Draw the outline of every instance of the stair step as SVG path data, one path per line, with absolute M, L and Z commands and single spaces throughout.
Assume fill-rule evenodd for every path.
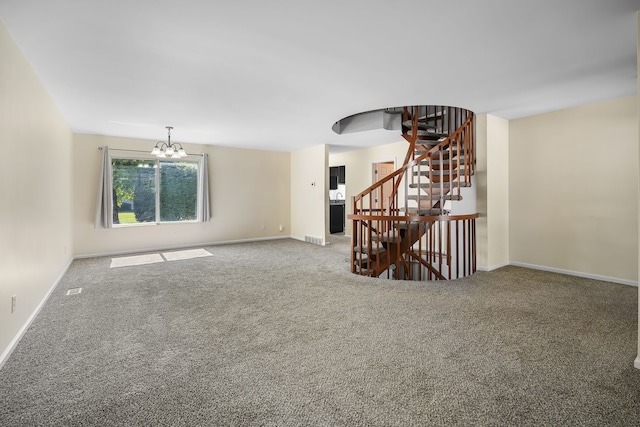
M 359 247 L 355 247 L 354 250 L 355 252 L 364 254 L 363 255 L 363 259 L 367 254 L 375 255 L 380 254 L 387 251 L 386 250 L 383 246 L 372 245 L 371 247 L 365 246 Z M 371 240 L 375 240 L 373 237 L 373 235 Z
M 438 201 L 440 197 L 436 197 L 435 193 L 433 198 L 430 198 L 429 195 L 408 195 L 407 197 L 409 200 L 418 201 L 418 200 L 423 201 L 427 201 L 431 200 L 435 202 L 436 201 Z M 458 195 L 453 195 L 447 194 L 443 196 L 444 200 L 460 201 L 463 199 L 462 196 Z
M 431 171 L 434 178 L 438 175 L 450 175 L 452 171 L 452 170 L 448 169 L 434 169 Z M 429 170 L 422 170 L 420 171 L 415 171 L 413 172 L 413 176 L 417 176 L 419 175 L 428 177 L 430 172 Z M 462 166 L 461 168 L 453 170 L 453 174 L 458 174 L 459 169 L 464 169 Z
M 367 269 L 368 267 L 369 262 L 368 258 L 366 254 L 363 254 L 361 259 L 358 257 L 355 258 L 354 263 L 354 264 L 362 269 Z
M 450 192 L 450 188 L 445 188 L 441 189 L 439 186 L 433 186 L 435 187 L 430 189 L 426 188 L 422 188 L 421 191 L 425 194 L 421 194 L 424 195 L 429 196 L 429 194 L 432 194 L 434 198 L 438 198 L 444 191 L 445 195 L 449 193 Z M 432 192 L 430 192 L 426 190 L 430 190 Z M 412 195 L 407 196 L 410 197 L 414 195 Z M 437 185 L 437 183 L 433 183 L 435 184 Z
M 395 230 L 387 232 L 386 232 L 378 236 L 379 235 L 372 235 L 371 238 L 372 241 L 378 241 L 388 243 L 398 243 L 399 239 L 398 232 Z
M 410 188 L 430 188 L 432 187 L 437 188 L 441 186 L 445 188 L 450 188 L 451 186 L 451 182 L 432 183 L 426 182 L 428 183 L 420 183 L 420 185 L 414 183 L 409 185 Z M 454 187 L 471 187 L 471 183 L 465 182 L 454 182 Z
M 437 140 L 435 139 L 425 139 L 417 140 L 415 149 L 418 150 L 424 151 L 430 149 L 445 140 L 446 140 L 446 136 L 441 138 Z
M 437 126 L 433 123 L 429 123 L 429 121 L 433 121 L 434 117 L 430 117 L 428 118 L 423 116 L 418 119 L 417 125 L 419 130 L 425 130 L 434 133 L 448 134 L 446 132 L 442 132 L 440 128 L 440 131 Z M 413 124 L 412 120 L 410 119 L 402 122 L 402 126 L 406 128 L 411 129 Z
M 451 150 L 445 149 L 447 150 L 439 150 L 432 153 L 430 157 L 431 157 L 432 161 L 440 161 L 440 153 L 442 153 L 442 160 L 446 163 L 448 163 L 450 158 L 455 159 L 459 158 L 461 162 L 465 155 L 459 153 L 457 150 Z M 428 150 L 424 150 L 416 149 L 415 154 L 416 156 L 420 155 L 424 155 Z
M 437 141 L 431 138 L 427 139 L 419 139 L 416 141 L 416 145 L 434 146 L 448 138 L 448 134 L 444 133 L 437 132 L 429 135 L 438 135 L 441 137 Z M 448 145 L 452 146 L 452 147 L 457 145 L 456 140 L 452 140 Z
M 446 158 L 445 156 L 441 162 L 439 158 L 433 159 L 431 160 L 431 164 L 434 166 L 442 165 L 446 166 L 450 165 L 448 155 Z M 464 161 L 464 156 L 460 155 L 462 156 L 455 157 L 451 163 L 454 166 L 458 164 L 463 165 Z M 423 160 L 419 163 L 424 166 L 428 166 L 429 165 L 429 161 L 427 160 Z
M 449 210 L 442 209 L 438 208 L 424 209 L 412 208 L 408 208 L 405 212 L 409 215 L 430 216 L 437 216 L 449 214 Z M 406 210 L 402 207 L 401 212 Z
M 433 140 L 446 139 L 448 136 L 448 134 L 444 133 L 418 129 L 416 135 L 421 140 Z M 413 130 L 408 128 L 407 133 L 408 136 L 413 136 Z
M 402 223 L 399 223 L 397 228 L 400 230 L 406 230 L 409 228 L 412 230 L 417 230 L 419 227 L 420 223 L 418 222 L 410 222 L 409 225 L 405 222 L 400 222 Z

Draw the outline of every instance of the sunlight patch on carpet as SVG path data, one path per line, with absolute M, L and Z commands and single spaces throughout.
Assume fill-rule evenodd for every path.
M 152 254 L 131 256 L 112 258 L 110 268 L 114 268 L 130 266 L 149 264 L 155 263 L 164 262 L 164 261 L 160 254 Z
M 167 261 L 173 261 L 204 257 L 213 256 L 212 254 L 204 249 L 193 249 L 191 250 L 186 250 L 167 252 L 163 252 L 162 255 Z

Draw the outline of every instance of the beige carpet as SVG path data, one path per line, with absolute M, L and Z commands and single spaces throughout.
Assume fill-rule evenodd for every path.
M 64 425 L 73 426 L 171 425 L 176 426 L 543 426 L 640 426 L 640 371 L 633 369 L 637 339 L 637 288 L 513 267 L 445 283 L 394 282 L 353 276 L 348 270 L 348 241 L 335 238 L 327 248 L 291 240 L 207 247 L 212 256 L 110 269 L 111 258 L 76 260 L 0 373 L 0 426 Z M 81 294 L 66 296 L 67 289 L 82 288 Z

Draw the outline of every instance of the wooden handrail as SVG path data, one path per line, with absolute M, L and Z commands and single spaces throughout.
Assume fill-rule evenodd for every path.
M 378 215 L 350 214 L 346 216 L 350 220 L 356 220 L 387 221 L 410 222 L 432 222 L 437 221 L 444 222 L 477 219 L 479 216 L 478 212 L 473 214 L 455 215 L 420 216 L 418 215 L 406 215 L 402 216 L 390 215 Z
M 475 221 L 479 214 L 467 214 L 469 215 L 441 216 L 349 215 L 353 223 L 353 245 L 351 259 L 353 273 L 375 277 L 400 278 L 413 280 L 434 279 L 453 279 L 474 273 L 476 269 L 475 232 Z M 393 225 L 383 230 L 379 225 L 388 222 Z M 418 261 L 421 267 L 414 271 L 413 261 Z M 377 224 L 377 230 L 373 230 L 367 224 Z
M 465 122 L 462 127 L 455 131 L 452 135 L 418 157 L 411 160 L 409 160 L 412 151 L 411 146 L 405 159 L 405 164 L 395 171 L 382 179 L 374 183 L 361 192 L 353 196 L 355 203 L 356 202 L 380 187 L 388 181 L 404 174 L 409 169 L 420 164 L 424 160 L 431 157 L 434 153 L 439 152 L 445 147 L 462 134 L 463 127 L 470 127 L 474 121 L 471 115 Z M 391 196 L 395 195 L 398 191 L 396 186 Z
M 477 214 L 450 216 L 443 210 L 445 200 L 461 200 L 460 189 L 470 185 L 475 166 L 474 139 L 474 114 L 467 110 L 453 107 L 431 106 L 404 107 L 402 115 L 402 135 L 410 144 L 401 167 L 351 198 L 353 210 L 346 218 L 353 221 L 352 234 L 352 271 L 357 274 L 423 280 L 423 278 L 450 279 L 475 272 L 475 221 Z M 409 188 L 417 188 L 417 207 L 413 213 L 408 201 Z M 399 194 L 404 182 L 404 213 L 401 208 Z M 390 184 L 390 194 L 385 194 L 384 186 Z M 419 140 L 424 149 L 423 153 L 417 151 Z M 374 204 L 374 198 L 378 198 L 380 205 Z

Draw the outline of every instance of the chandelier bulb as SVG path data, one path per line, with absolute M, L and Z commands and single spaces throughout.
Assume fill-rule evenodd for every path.
M 151 154 L 156 156 L 160 158 L 164 158 L 169 157 L 175 159 L 185 157 L 188 155 L 179 143 L 175 144 L 171 144 L 171 130 L 174 128 L 171 126 L 166 126 L 168 136 L 167 137 L 167 142 L 165 143 L 160 140 L 152 150 Z

